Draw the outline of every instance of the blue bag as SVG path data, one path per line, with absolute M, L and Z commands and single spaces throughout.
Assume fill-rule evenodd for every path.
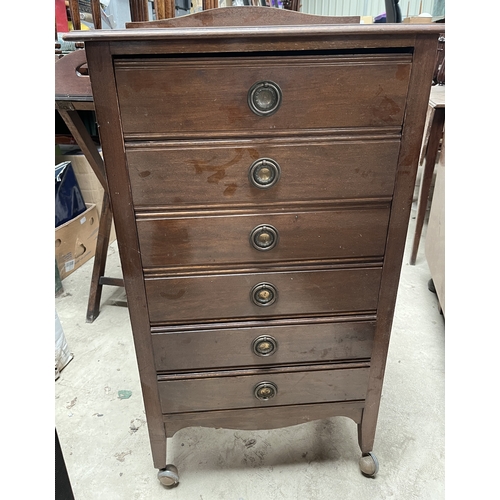
M 55 166 L 55 227 L 59 226 L 81 214 L 87 209 L 79 186 L 70 161 L 66 161 Z

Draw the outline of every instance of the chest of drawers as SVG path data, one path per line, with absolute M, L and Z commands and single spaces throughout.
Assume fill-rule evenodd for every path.
M 178 471 L 166 462 L 166 439 L 183 427 L 202 426 L 244 429 L 271 429 L 334 416 L 348 416 L 358 424 L 361 472 L 373 476 L 379 467 L 372 450 L 419 151 L 441 25 L 314 25 L 314 16 L 291 26 L 245 26 L 246 7 L 238 26 L 222 26 L 226 9 L 213 10 L 209 25 L 197 27 L 197 15 L 189 16 L 194 26 L 69 34 L 67 39 L 84 39 L 114 216 L 154 462 L 163 485 L 178 484 Z

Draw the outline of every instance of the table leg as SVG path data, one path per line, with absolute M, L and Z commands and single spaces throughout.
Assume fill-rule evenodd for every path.
M 109 199 L 107 182 L 105 174 L 104 163 L 95 144 L 76 110 L 66 107 L 67 103 L 59 103 L 58 111 L 84 155 L 104 189 L 99 229 L 93 267 L 86 320 L 90 324 L 99 316 L 103 285 L 123 286 L 123 279 L 106 278 L 104 275 L 113 217 Z
M 61 104 L 58 108 L 58 112 L 82 151 L 98 179 L 106 192 L 107 188 L 107 182 L 105 174 L 104 163 L 100 155 L 98 150 L 79 115 L 77 110 L 64 109 Z
M 416 225 L 410 260 L 410 265 L 415 265 L 425 217 L 430 189 L 440 143 L 442 136 L 445 118 L 445 112 L 444 108 L 436 108 L 433 115 L 429 136 L 423 171 L 420 186 L 417 205 Z
M 86 320 L 88 323 L 92 323 L 98 316 L 100 311 L 100 304 L 102 292 L 102 285 L 100 278 L 104 275 L 109 244 L 112 221 L 112 213 L 108 194 L 105 190 L 103 198 L 98 236 L 97 241 L 89 297 Z

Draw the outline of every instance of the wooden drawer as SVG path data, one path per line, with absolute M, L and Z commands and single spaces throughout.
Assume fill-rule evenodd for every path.
M 376 55 L 344 55 L 218 58 L 214 57 L 176 59 L 162 58 L 120 59 L 115 62 L 115 72 L 124 139 L 145 138 L 203 136 L 239 136 L 243 131 L 253 136 L 286 133 L 292 130 L 319 130 L 356 127 L 400 127 L 403 121 L 411 64 L 411 54 L 394 54 Z M 249 93 L 255 84 L 263 81 L 275 83 L 281 91 L 281 105 L 271 116 L 260 116 L 250 110 Z
M 229 265 L 237 263 L 251 263 L 256 264 L 292 261 L 383 257 L 390 209 L 386 206 L 372 208 L 302 211 L 275 213 L 267 211 L 257 214 L 178 216 L 159 216 L 155 218 L 142 217 L 137 221 L 142 263 L 145 268 L 199 265 Z
M 369 371 L 367 367 L 352 368 L 321 369 L 302 371 L 294 371 L 273 373 L 272 370 L 262 370 L 261 374 L 242 375 L 237 372 L 228 372 L 223 376 L 209 376 L 193 379 L 188 378 L 167 380 L 158 383 L 162 413 L 169 413 L 244 408 L 342 401 L 362 400 L 366 395 Z M 256 386 L 263 382 L 271 382 L 278 388 L 275 396 L 265 401 L 256 398 L 254 394 Z
M 313 362 L 323 362 L 366 358 L 370 358 L 375 327 L 375 321 L 350 321 L 338 322 L 317 320 L 313 323 L 260 326 L 244 324 L 230 328 L 206 329 L 176 332 L 158 331 L 152 335 L 153 352 L 154 352 L 156 371 L 183 371 L 272 364 L 283 364 Z
M 151 323 L 164 323 L 190 321 L 277 317 L 363 311 L 372 311 L 376 309 L 381 275 L 381 267 L 368 267 L 353 269 L 324 269 L 261 273 L 251 273 L 192 276 L 179 276 L 160 278 L 146 278 L 145 283 L 150 319 Z M 269 305 L 264 306 L 255 304 L 252 299 L 253 288 L 262 283 L 269 283 L 276 288 L 276 300 Z
M 302 139 L 277 141 L 257 140 L 251 142 L 221 142 L 178 144 L 168 146 L 165 142 L 161 145 L 140 146 L 127 148 L 127 161 L 134 205 L 137 210 L 152 207 L 174 207 L 218 205 L 267 204 L 288 202 L 388 197 L 392 196 L 399 148 L 399 139 L 351 140 Z M 279 165 L 281 173 L 278 183 L 264 189 L 255 186 L 249 179 L 250 168 L 262 158 L 270 158 Z

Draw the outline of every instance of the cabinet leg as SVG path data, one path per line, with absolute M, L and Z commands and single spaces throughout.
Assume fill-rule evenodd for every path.
M 162 469 L 166 467 L 167 453 L 167 445 L 166 436 L 164 439 L 156 438 L 150 434 L 150 443 L 152 454 L 154 467 L 158 469 Z
M 363 475 L 370 477 L 374 477 L 377 473 L 379 469 L 379 464 L 375 455 L 372 451 L 374 442 L 375 430 L 375 424 L 370 425 L 365 419 L 365 414 L 358 426 L 358 441 L 362 454 L 359 461 L 359 466 Z
M 362 422 L 358 424 L 357 428 L 358 434 L 358 443 L 362 453 L 364 454 L 372 451 L 374 443 L 374 439 L 375 431 L 369 428 L 363 419 Z
M 163 439 L 157 439 L 151 438 L 151 445 L 154 467 L 158 469 L 157 477 L 161 484 L 167 487 L 172 488 L 178 485 L 179 481 L 179 474 L 177 468 L 172 464 L 166 464 L 167 456 L 167 442 L 166 437 Z

